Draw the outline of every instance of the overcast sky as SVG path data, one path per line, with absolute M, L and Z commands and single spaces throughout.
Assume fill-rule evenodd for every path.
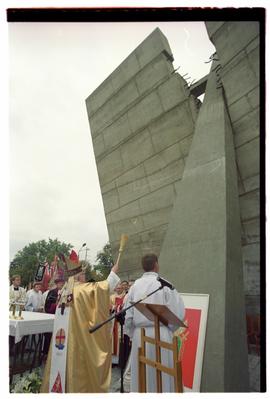
M 175 22 L 140 23 L 9 23 L 9 70 L 10 184 L 10 259 L 27 244 L 42 239 L 55 238 L 73 244 L 77 250 L 83 242 L 87 242 L 89 260 L 93 261 L 97 253 L 108 240 L 108 236 L 86 109 L 85 100 L 103 81 L 157 26 L 167 37 L 174 56 L 174 65 L 182 75 L 188 73 L 192 80 L 197 80 L 209 72 L 210 64 L 204 63 L 215 50 L 209 39 L 203 22 Z

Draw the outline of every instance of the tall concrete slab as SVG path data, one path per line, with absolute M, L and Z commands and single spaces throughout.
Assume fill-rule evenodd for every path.
M 195 122 L 197 117 L 197 103 L 187 87 L 186 81 L 178 74 L 174 72 L 172 53 L 167 40 L 157 27 L 86 100 L 87 109 L 107 225 L 114 256 L 116 257 L 121 233 L 128 234 L 129 240 L 122 259 L 122 277 L 135 277 L 141 273 L 140 257 L 148 251 L 159 253 L 176 193 L 175 184 L 181 179 L 193 135 Z
M 249 392 L 247 346 L 241 245 L 241 230 L 234 143 L 231 125 L 224 100 L 223 89 L 219 84 L 217 74 L 218 64 L 214 62 L 207 84 L 205 98 L 198 117 L 193 139 L 186 163 L 182 180 L 177 183 L 177 196 L 170 216 L 170 220 L 159 258 L 162 274 L 174 283 L 180 292 L 199 293 L 206 293 L 210 295 L 209 311 L 204 356 L 201 392 Z
M 260 314 L 260 253 L 259 248 L 260 244 L 259 193 L 259 162 L 260 158 L 259 149 L 260 124 L 259 83 L 259 45 L 260 41 L 259 32 L 259 23 L 255 21 L 229 21 L 221 22 L 205 22 L 208 34 L 216 49 L 220 62 L 221 68 L 219 69 L 220 81 L 224 87 L 225 97 L 232 126 L 238 175 L 238 187 L 241 219 L 242 235 L 243 266 L 244 270 L 246 302 L 246 314 Z
M 238 174 L 238 186 L 241 221 L 243 265 L 246 312 L 249 320 L 257 320 L 260 315 L 260 206 L 259 189 L 260 185 L 259 170 L 259 162 L 260 158 L 259 149 L 260 124 L 259 81 L 259 55 L 260 48 L 259 23 L 255 21 L 236 22 L 231 21 L 207 22 L 206 26 L 209 37 L 216 49 L 220 62 L 221 68 L 219 69 L 220 81 L 224 87 L 225 97 L 232 126 Z M 250 390 L 260 390 L 260 366 L 254 367 L 254 359 L 258 359 L 260 348 L 255 347 L 253 334 L 251 329 L 248 334 L 249 350 Z M 260 335 L 260 329 L 255 333 Z M 255 385 L 254 381 L 259 381 Z

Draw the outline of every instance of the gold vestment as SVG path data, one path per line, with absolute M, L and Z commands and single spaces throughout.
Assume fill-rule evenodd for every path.
M 71 304 L 71 310 L 69 322 L 66 373 L 66 393 L 103 393 L 108 392 L 111 379 L 111 347 L 110 322 L 103 326 L 98 330 L 91 334 L 89 332 L 89 328 L 103 321 L 109 317 L 109 286 L 107 281 L 93 283 L 87 283 L 75 285 L 73 289 L 73 301 Z M 41 390 L 41 393 L 49 393 L 50 363 L 51 365 L 51 347 L 47 359 Z M 51 345 L 55 344 L 51 341 Z

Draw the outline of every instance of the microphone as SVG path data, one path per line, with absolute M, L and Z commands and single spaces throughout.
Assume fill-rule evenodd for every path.
M 162 288 L 166 286 L 167 287 L 171 289 L 172 290 L 174 290 L 175 289 L 173 285 L 168 281 L 164 279 L 159 276 L 157 278 L 157 282 L 158 280 L 161 284 Z

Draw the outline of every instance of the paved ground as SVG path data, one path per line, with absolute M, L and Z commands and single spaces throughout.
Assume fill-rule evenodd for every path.
M 248 356 L 249 364 L 249 368 L 250 388 L 250 392 L 260 392 L 260 358 L 255 354 L 249 354 Z M 116 367 L 112 367 L 112 380 L 110 388 L 110 392 L 120 392 L 120 368 Z M 129 385 L 124 383 L 124 390 L 125 392 L 129 392 Z
M 111 384 L 110 387 L 109 392 L 120 392 L 120 368 L 116 367 L 113 367 L 112 370 Z M 13 383 L 15 383 L 23 377 L 19 374 L 16 374 L 13 379 Z M 29 371 L 23 373 L 23 376 L 27 376 L 29 373 Z M 44 370 L 44 365 L 42 365 L 41 369 L 40 367 L 42 374 Z M 35 370 L 36 369 L 32 370 L 35 371 Z
M 112 367 L 112 372 L 111 383 L 110 387 L 109 392 L 120 392 L 120 380 L 121 372 L 119 367 Z
M 112 376 L 111 385 L 109 391 L 110 392 L 120 392 L 121 384 L 121 371 L 119 367 L 113 367 L 112 370 Z M 127 373 L 124 379 L 124 393 L 129 393 L 130 391 L 130 375 L 131 374 Z
M 250 387 L 250 391 L 253 392 L 260 392 L 260 358 L 256 355 L 250 354 L 248 355 L 249 363 L 249 371 Z
M 253 392 L 259 392 L 260 390 L 260 361 L 259 357 L 255 355 L 249 354 L 249 365 L 250 387 L 250 391 Z M 118 367 L 112 367 L 112 372 L 111 383 L 110 387 L 109 392 L 120 392 L 120 368 Z M 128 384 L 124 384 L 124 390 L 125 392 L 129 392 L 129 388 Z M 20 380 L 20 375 L 16 375 L 13 382 L 16 382 L 19 378 Z M 43 372 L 43 367 L 41 369 Z M 25 376 L 27 373 L 26 371 Z

